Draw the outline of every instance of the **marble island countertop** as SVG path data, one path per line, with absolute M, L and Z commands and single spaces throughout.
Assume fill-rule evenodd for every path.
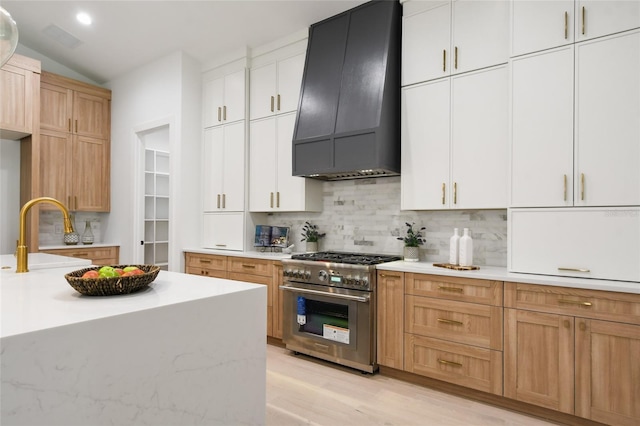
M 36 269 L 20 274 L 10 270 L 0 270 L 1 285 L 0 382 L 0 424 L 105 425 L 178 424 L 182 425 L 237 424 L 264 424 L 266 393 L 266 323 L 267 287 L 250 283 L 163 271 L 149 287 L 134 294 L 102 297 L 81 296 L 65 281 L 64 274 L 84 267 L 67 265 L 59 268 Z

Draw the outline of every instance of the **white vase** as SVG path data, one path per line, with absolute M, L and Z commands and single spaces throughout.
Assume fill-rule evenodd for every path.
M 404 250 L 404 261 L 408 261 L 415 262 L 419 261 L 419 247 L 406 247 L 405 245 Z
M 459 261 L 459 242 L 460 238 L 458 228 L 454 228 L 454 233 L 450 240 L 450 244 L 449 263 L 453 265 L 458 265 Z
M 310 253 L 317 252 L 318 250 L 318 242 L 308 242 L 307 240 L 306 245 L 306 252 Z
M 459 241 L 459 266 L 473 266 L 473 241 L 469 233 L 469 229 L 464 227 L 463 235 Z

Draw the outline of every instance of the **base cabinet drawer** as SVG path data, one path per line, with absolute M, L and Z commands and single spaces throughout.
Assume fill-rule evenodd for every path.
M 119 246 L 99 247 L 94 247 L 78 246 L 76 247 L 60 249 L 40 250 L 40 252 L 78 258 L 91 260 L 94 265 L 102 266 L 105 265 L 115 265 L 119 264 Z
M 188 268 L 199 269 L 203 269 L 225 271 L 227 270 L 227 257 L 225 256 L 212 255 L 202 254 L 186 253 L 186 265 Z
M 405 370 L 413 373 L 494 394 L 502 395 L 502 352 L 424 337 L 411 334 L 405 334 Z
M 498 350 L 502 350 L 502 307 L 437 299 L 407 295 L 405 299 L 405 331 L 409 333 L 438 338 L 449 341 Z
M 228 279 L 228 272 L 224 271 L 212 269 L 208 269 L 200 267 L 191 267 L 187 266 L 184 273 L 190 274 L 211 277 L 215 278 Z

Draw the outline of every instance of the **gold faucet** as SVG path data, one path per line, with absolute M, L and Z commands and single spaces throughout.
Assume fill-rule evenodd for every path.
M 64 229 L 65 234 L 74 232 L 68 209 L 59 201 L 50 197 L 40 197 L 31 200 L 24 204 L 20 211 L 19 228 L 19 239 L 17 243 L 16 255 L 17 259 L 17 265 L 16 272 L 19 273 L 28 272 L 28 248 L 26 245 L 26 214 L 33 205 L 43 202 L 51 203 L 57 206 L 63 213 Z

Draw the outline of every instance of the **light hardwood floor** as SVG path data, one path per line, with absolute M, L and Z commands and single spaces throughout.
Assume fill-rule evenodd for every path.
M 375 425 L 392 426 L 426 425 L 435 426 L 505 425 L 524 426 L 539 426 L 552 424 L 535 418 L 447 394 L 380 375 L 366 375 L 356 371 L 302 355 L 295 355 L 290 351 L 274 345 L 267 345 L 266 425 L 272 426 L 310 425 L 337 426 L 371 426 Z

